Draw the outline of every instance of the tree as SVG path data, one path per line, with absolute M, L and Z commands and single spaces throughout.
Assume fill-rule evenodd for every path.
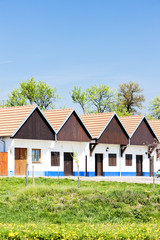
M 71 153 L 71 156 L 77 165 L 78 175 L 78 188 L 80 188 L 80 184 L 79 171 L 79 162 L 78 153 L 73 151 L 73 156 Z
M 42 81 L 36 81 L 33 77 L 31 78 L 26 80 L 20 83 L 20 87 L 12 91 L 10 95 L 9 93 L 5 106 L 17 106 L 29 104 L 36 104 L 43 110 L 51 108 L 52 109 L 56 106 L 53 104 L 59 97 L 60 96 L 56 95 L 56 88 L 52 88 L 46 83 Z
M 97 112 L 100 113 L 105 112 L 109 112 L 113 110 L 113 102 L 115 101 L 114 97 L 114 93 L 113 92 L 108 86 L 104 85 L 100 85 L 98 86 L 94 85 L 89 88 L 86 89 L 86 97 L 88 101 L 92 106 L 93 108 L 93 112 Z
M 131 115 L 131 113 L 127 112 L 126 106 L 125 108 L 122 104 L 118 103 L 117 103 L 115 104 L 114 105 L 113 111 L 117 113 L 116 114 L 120 117 L 123 116 L 127 116 Z
M 149 114 L 150 118 L 160 119 L 160 97 L 158 96 L 157 96 L 149 102 L 149 108 L 150 116 Z
M 119 85 L 118 93 L 119 103 L 126 108 L 128 113 L 134 114 L 137 113 L 137 109 L 142 109 L 143 107 L 142 103 L 145 101 L 144 95 L 142 93 L 143 89 L 140 89 L 139 84 L 134 82 L 129 81 L 131 82 L 127 83 L 124 83 Z
M 94 85 L 89 88 L 87 88 L 85 92 L 82 92 L 81 87 L 75 86 L 74 89 L 70 90 L 72 91 L 71 96 L 74 103 L 79 103 L 84 113 L 89 112 L 105 112 L 112 111 L 113 107 L 113 102 L 115 101 L 113 92 L 108 86 L 104 85 L 100 85 L 98 86 Z
M 83 93 L 81 87 L 77 86 L 74 86 L 73 90 L 72 88 L 70 94 L 74 103 L 76 103 L 80 104 L 80 105 L 82 109 L 84 114 L 86 113 L 86 105 L 87 103 L 86 94 L 84 91 Z
M 20 91 L 23 96 L 28 99 L 30 104 L 32 104 L 36 101 L 35 100 L 37 93 L 38 87 L 37 89 L 37 84 L 36 80 L 32 77 L 29 79 L 25 80 L 20 83 Z
M 19 89 L 17 88 L 15 89 L 11 92 L 12 93 L 8 95 L 8 99 L 7 100 L 3 105 L 3 107 L 5 106 L 9 107 L 12 106 L 16 106 L 27 105 L 27 98 L 23 96 Z

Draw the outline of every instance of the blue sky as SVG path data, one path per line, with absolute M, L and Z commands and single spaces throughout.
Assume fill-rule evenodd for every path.
M 67 107 L 73 107 L 81 112 L 77 105 L 72 103 L 69 93 L 70 89 L 77 85 L 82 86 L 83 89 L 95 84 L 104 84 L 116 89 L 120 83 L 134 81 L 140 84 L 140 87 L 144 89 L 144 94 L 146 98 L 146 107 L 149 100 L 160 94 L 160 0 L 42 0 L 0 0 L 0 101 L 6 99 L 9 92 L 13 89 L 18 86 L 21 81 L 33 76 L 35 79 L 45 81 L 51 86 L 57 88 L 61 98 L 56 104 L 57 108 L 64 105 Z

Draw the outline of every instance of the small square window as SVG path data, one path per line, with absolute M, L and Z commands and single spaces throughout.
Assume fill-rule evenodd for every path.
M 117 166 L 117 155 L 115 154 L 111 154 L 107 155 L 109 156 L 109 166 Z
M 60 153 L 58 152 L 51 152 L 51 166 L 60 166 Z
M 41 162 L 41 150 L 39 149 L 32 149 L 32 161 L 33 163 L 37 163 Z
M 132 166 L 132 154 L 126 154 L 125 156 L 126 162 L 126 166 Z

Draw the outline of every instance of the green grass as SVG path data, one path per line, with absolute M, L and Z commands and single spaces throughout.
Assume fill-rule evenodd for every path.
M 127 233 L 133 236 L 127 237 L 133 239 L 134 228 L 138 234 L 142 227 L 142 232 L 146 231 L 144 236 L 149 236 L 146 229 L 157 229 L 160 222 L 160 186 L 158 185 L 153 189 L 151 184 L 139 184 L 108 182 L 82 182 L 79 190 L 77 186 L 77 181 L 65 179 L 61 179 L 39 178 L 35 178 L 35 186 L 32 185 L 32 179 L 29 179 L 29 183 L 27 188 L 25 188 L 25 178 L 0 178 L 0 222 L 2 226 L 0 229 L 1 238 L 9 238 L 20 239 L 24 234 L 25 229 L 29 228 L 28 234 L 36 231 L 40 232 L 43 228 L 41 239 L 52 239 L 61 239 L 60 235 L 49 236 L 45 226 L 52 226 L 51 229 L 57 228 L 57 234 L 63 234 L 62 228 L 68 229 L 72 229 L 72 234 L 74 229 L 80 228 L 82 234 L 75 232 L 78 234 L 76 239 L 87 239 L 87 233 L 84 227 L 89 229 L 91 239 L 93 239 L 93 235 L 98 237 L 103 231 L 103 238 L 111 232 L 114 240 L 115 234 L 113 230 L 118 229 L 122 226 L 122 232 L 125 237 L 121 239 L 127 239 L 125 227 L 128 226 L 129 229 L 133 228 L 133 232 Z M 144 239 L 156 239 L 158 232 L 151 238 L 141 238 Z M 22 230 L 16 235 L 15 233 L 17 228 Z M 89 226 L 93 226 L 94 231 L 90 232 L 92 228 Z M 74 239 L 69 237 L 63 239 Z M 27 235 L 30 239 L 33 236 Z M 66 228 L 67 223 L 70 227 Z M 118 234 L 119 231 L 114 231 Z M 65 233 L 68 234 L 69 230 Z

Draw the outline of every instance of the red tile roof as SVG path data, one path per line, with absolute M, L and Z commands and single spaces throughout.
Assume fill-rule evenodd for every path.
M 114 114 L 113 112 L 108 112 L 110 113 L 97 113 L 82 115 L 80 116 L 85 125 L 91 134 L 93 138 L 98 138 L 101 133 L 104 129 L 106 125 L 107 125 Z
M 1 137 L 6 136 L 12 136 L 12 135 L 17 129 L 24 121 L 31 112 L 36 106 L 34 105 L 24 105 L 26 106 L 22 106 L 10 107 L 0 108 L 0 135 Z
M 133 115 L 131 116 L 126 116 L 120 117 L 120 121 L 121 121 L 124 127 L 127 131 L 130 136 L 132 135 L 135 130 L 138 126 L 144 116 L 142 115 Z
M 65 109 L 53 110 L 47 110 L 43 111 L 44 114 L 50 123 L 56 131 L 58 130 L 65 121 L 69 115 L 70 115 L 73 110 L 70 107 L 69 109 Z
M 159 142 L 160 140 L 160 120 L 158 119 L 154 120 L 149 120 L 149 124 L 150 124 L 154 132 L 158 138 Z

